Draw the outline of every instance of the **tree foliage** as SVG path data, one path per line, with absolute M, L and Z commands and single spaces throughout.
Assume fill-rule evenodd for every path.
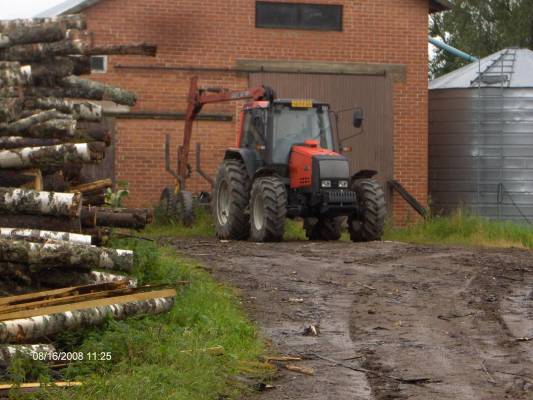
M 445 43 L 481 58 L 507 47 L 516 47 L 533 49 L 533 0 L 452 0 L 452 11 L 434 14 L 431 18 L 430 25 L 430 35 L 440 37 Z M 468 63 L 468 62 L 439 49 L 430 63 L 430 73 L 434 78 L 454 70 Z

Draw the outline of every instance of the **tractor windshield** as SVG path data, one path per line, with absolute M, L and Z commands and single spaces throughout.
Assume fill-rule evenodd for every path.
M 286 105 L 275 105 L 273 112 L 273 148 L 272 159 L 273 163 L 287 164 L 292 145 L 297 144 L 301 144 L 310 139 L 319 141 L 321 147 L 329 149 L 333 149 L 332 135 L 328 111 L 328 107 L 324 106 L 309 108 L 293 108 Z

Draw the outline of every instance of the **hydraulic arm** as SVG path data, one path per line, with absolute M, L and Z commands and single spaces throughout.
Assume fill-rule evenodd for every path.
M 220 88 L 208 88 L 204 89 L 198 88 L 198 77 L 192 77 L 190 81 L 190 86 L 188 98 L 188 105 L 185 118 L 185 122 L 183 142 L 178 151 L 178 171 L 177 171 L 180 189 L 185 190 L 185 180 L 188 176 L 188 158 L 190 150 L 193 122 L 202 109 L 204 105 L 208 104 L 249 99 L 254 100 L 258 100 L 273 97 L 273 93 L 271 89 L 262 86 L 244 90 L 236 91 Z

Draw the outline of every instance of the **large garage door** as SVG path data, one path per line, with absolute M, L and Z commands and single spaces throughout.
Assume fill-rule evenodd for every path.
M 393 102 L 392 79 L 385 76 L 372 76 L 278 73 L 251 73 L 249 78 L 251 87 L 264 84 L 273 88 L 276 92 L 279 98 L 310 98 L 328 102 L 333 110 L 343 110 L 358 107 L 363 107 L 365 119 L 362 134 L 348 140 L 343 144 L 352 146 L 353 150 L 351 154 L 345 154 L 350 158 L 352 171 L 357 171 L 363 169 L 371 169 L 378 170 L 380 180 L 385 181 L 393 178 Z M 359 132 L 352 125 L 352 110 L 339 115 L 339 130 L 341 138 L 347 138 Z

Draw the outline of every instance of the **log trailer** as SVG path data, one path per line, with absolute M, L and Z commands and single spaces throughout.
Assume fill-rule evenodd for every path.
M 373 179 L 378 171 L 364 170 L 350 175 L 348 159 L 334 150 L 334 142 L 329 105 L 320 101 L 293 99 L 276 99 L 274 91 L 267 87 L 258 87 L 241 91 L 231 91 L 219 88 L 199 89 L 197 77 L 191 79 L 183 142 L 178 151 L 178 172 L 169 171 L 176 177 L 176 187 L 164 189 L 161 197 L 162 206 L 175 210 L 184 224 L 191 224 L 193 219 L 192 195 L 185 190 L 185 182 L 192 172 L 187 163 L 192 130 L 192 123 L 205 104 L 238 100 L 250 100 L 241 110 L 241 128 L 236 140 L 236 147 L 227 149 L 215 180 L 212 198 L 212 207 L 217 237 L 221 239 L 244 240 L 249 239 L 260 242 L 279 241 L 283 238 L 285 218 L 303 218 L 307 237 L 312 240 L 338 240 L 341 235 L 341 225 L 346 216 L 351 240 L 356 241 L 379 240 L 383 233 L 386 211 L 384 192 L 380 183 Z M 354 112 L 353 125 L 360 128 L 362 122 L 362 113 Z

